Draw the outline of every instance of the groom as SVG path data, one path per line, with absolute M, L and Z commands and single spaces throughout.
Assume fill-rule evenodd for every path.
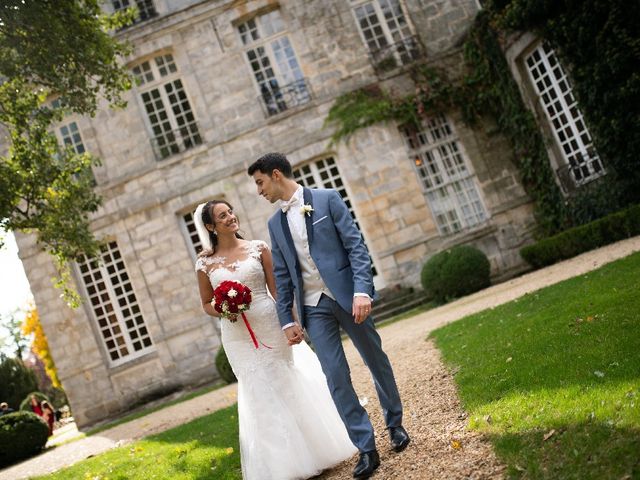
M 406 448 L 410 440 L 402 425 L 402 406 L 390 363 L 381 346 L 381 341 L 370 316 L 372 300 L 374 293 L 370 259 L 361 235 L 354 222 L 346 205 L 335 190 L 312 190 L 298 185 L 293 178 L 291 165 L 282 153 L 268 153 L 249 166 L 248 174 L 253 177 L 259 193 L 272 203 L 279 201 L 280 208 L 268 221 L 276 283 L 278 317 L 289 343 L 296 344 L 302 342 L 305 328 L 314 345 L 334 402 L 352 441 L 361 453 L 353 472 L 354 478 L 368 478 L 380 464 L 376 448 L 373 428 L 365 409 L 361 406 L 351 381 L 350 371 L 341 342 L 340 327 L 349 335 L 371 373 L 384 414 L 393 450 L 398 452 Z M 295 296 L 299 324 L 295 322 L 292 313 Z

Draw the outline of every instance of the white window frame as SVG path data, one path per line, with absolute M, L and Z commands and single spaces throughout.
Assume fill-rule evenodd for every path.
M 365 242 L 365 247 L 369 250 L 366 244 L 364 233 L 358 221 L 346 184 L 342 178 L 339 167 L 334 156 L 328 155 L 297 166 L 293 169 L 294 178 L 297 182 L 305 187 L 312 188 L 332 189 L 337 191 L 347 206 L 356 226 L 361 233 Z M 376 280 L 378 275 L 373 259 L 370 254 L 373 275 Z M 327 177 L 323 179 L 323 172 L 326 172 Z M 332 168 L 338 174 L 331 172 Z
M 536 99 L 543 111 L 547 122 L 560 153 L 563 164 L 556 172 L 559 177 L 564 188 L 566 188 L 563 171 L 567 171 L 574 185 L 578 187 L 586 184 L 606 174 L 603 163 L 595 149 L 592 138 L 578 104 L 572 92 L 572 87 L 569 78 L 552 48 L 544 42 L 540 42 L 531 52 L 524 56 L 523 63 L 533 89 L 536 94 Z
M 253 83 L 266 115 L 271 116 L 284 112 L 294 107 L 308 103 L 311 99 L 311 92 L 306 80 L 299 58 L 278 8 L 251 18 L 235 26 L 236 33 L 242 46 L 244 60 L 251 74 Z M 274 45 L 286 41 L 293 55 L 285 58 L 287 64 L 285 69 L 279 60 Z M 266 57 L 269 63 L 268 67 L 255 60 L 251 60 L 249 52 L 253 52 L 257 59 Z M 260 72 L 264 77 L 261 82 L 257 77 L 257 71 L 253 68 L 252 63 L 260 64 Z M 269 69 L 273 72 L 273 77 L 267 77 L 265 70 Z M 260 50 L 264 51 L 264 56 L 257 56 Z M 275 21 L 266 22 L 271 16 Z M 291 65 L 291 59 L 295 60 L 295 65 Z M 274 86 L 271 82 L 270 78 L 276 81 Z M 244 26 L 246 33 L 241 32 Z
M 157 16 L 158 14 L 153 0 L 110 0 L 111 6 L 114 12 L 119 12 L 134 6 L 139 10 L 139 16 L 135 19 L 134 23 L 141 23 Z
M 131 66 L 131 70 L 138 83 L 139 98 L 148 130 L 151 136 L 151 142 L 157 160 L 161 161 L 195 147 L 203 143 L 203 139 L 201 134 L 193 105 L 184 84 L 172 52 L 162 52 L 140 61 Z M 166 91 L 169 84 L 174 92 L 179 91 L 184 96 L 183 100 L 172 103 L 170 99 L 170 93 Z M 156 103 L 159 99 L 164 111 L 154 109 L 153 113 L 149 112 L 146 105 Z M 174 111 L 174 106 L 186 103 L 187 109 L 183 105 L 179 105 L 181 110 L 178 116 Z M 184 124 L 180 124 L 178 119 L 184 115 Z M 152 119 L 152 114 L 159 118 L 155 123 Z M 151 95 L 157 95 L 153 101 Z M 145 97 L 150 97 L 146 102 Z
M 103 248 L 99 258 L 85 259 L 75 264 L 74 268 L 86 300 L 86 304 L 94 323 L 100 344 L 111 367 L 121 365 L 143 356 L 155 350 L 155 346 L 147 324 L 145 320 L 128 270 L 123 257 L 115 241 L 109 241 Z M 114 285 L 111 278 L 117 274 L 119 285 Z M 115 261 L 105 261 L 105 255 L 110 255 Z M 136 350 L 134 345 L 139 340 L 142 348 Z M 115 348 L 107 346 L 110 340 L 114 341 Z M 127 327 L 127 321 L 133 322 L 133 328 Z M 119 296 L 116 292 L 119 288 L 123 290 Z M 107 329 L 111 337 L 104 337 Z M 125 317 L 124 310 L 129 310 L 129 315 Z M 127 353 L 122 353 L 122 347 L 127 348 Z M 132 338 L 133 331 L 137 334 L 137 338 Z M 120 303 L 121 299 L 126 302 L 123 307 Z M 117 268 L 118 263 L 122 263 L 122 268 Z M 116 338 L 122 338 L 121 342 L 117 342 Z M 88 276 L 92 282 L 86 281 Z M 140 333 L 143 328 L 146 333 Z M 114 273 L 108 272 L 112 268 Z M 95 278 L 98 273 L 100 278 Z M 115 359 L 113 353 L 117 355 Z
M 179 219 L 180 227 L 187 243 L 189 252 L 194 262 L 196 261 L 198 255 L 202 248 L 202 245 L 199 239 L 195 226 L 193 215 L 195 208 L 179 214 Z
M 476 228 L 486 223 L 490 217 L 470 162 L 456 133 L 451 122 L 442 114 L 425 120 L 418 131 L 410 125 L 401 129 L 410 158 L 436 225 L 441 236 L 451 235 Z M 463 197 L 467 202 L 460 201 Z
M 415 60 L 419 49 L 412 24 L 409 19 L 404 3 L 400 0 L 350 0 L 352 14 L 360 36 L 372 59 L 374 66 L 379 67 L 383 70 L 390 70 L 390 66 L 384 66 L 383 63 L 392 59 L 394 63 L 393 68 L 408 64 Z M 373 7 L 378 23 L 382 30 L 386 44 L 373 49 L 369 44 L 358 18 L 357 10 L 368 4 Z M 398 37 L 394 39 L 394 32 L 391 28 L 382 8 L 381 2 L 389 4 L 395 3 L 400 10 L 405 23 L 404 27 L 400 26 L 399 17 L 394 15 L 393 19 L 398 25 L 396 31 Z M 377 38 L 375 43 L 379 44 Z

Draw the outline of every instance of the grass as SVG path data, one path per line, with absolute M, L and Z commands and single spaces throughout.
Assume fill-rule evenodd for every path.
M 207 386 L 170 401 L 134 412 L 112 421 L 95 427 L 88 430 L 84 435 L 88 436 L 94 435 L 117 426 L 145 416 L 151 413 L 205 394 L 227 385 L 225 382 L 220 382 L 213 385 Z M 84 437 L 82 435 L 71 440 L 82 438 Z
M 475 314 L 431 333 L 446 362 L 453 370 L 461 399 L 470 419 L 469 426 L 488 434 L 499 457 L 507 464 L 509 478 L 574 479 L 625 479 L 640 478 L 640 252 L 591 272 L 543 289 L 502 306 Z
M 238 434 L 237 407 L 234 405 L 175 428 L 119 448 L 114 449 L 49 475 L 32 478 L 51 480 L 117 480 L 144 479 L 201 480 L 213 478 L 223 480 L 240 480 L 241 476 Z

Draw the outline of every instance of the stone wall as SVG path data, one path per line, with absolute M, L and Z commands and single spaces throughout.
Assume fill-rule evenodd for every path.
M 128 93 L 128 107 L 119 111 L 103 106 L 95 117 L 78 120 L 86 148 L 104 161 L 95 173 L 104 204 L 91 221 L 97 236 L 117 241 L 154 344 L 151 353 L 114 367 L 110 365 L 90 307 L 71 310 L 63 304 L 49 279 L 55 274 L 50 258 L 36 248 L 31 237 L 17 236 L 21 255 L 60 376 L 79 424 L 87 425 L 124 410 L 145 399 L 184 386 L 212 381 L 218 378 L 213 361 L 220 342 L 215 322 L 201 311 L 190 246 L 180 219 L 200 202 L 222 197 L 234 205 L 245 237 L 268 240 L 266 221 L 276 208 L 258 196 L 245 168 L 266 151 L 283 151 L 296 167 L 329 155 L 335 159 L 378 272 L 377 285 L 419 286 L 420 267 L 431 254 L 459 243 L 473 243 L 490 257 L 494 279 L 511 275 L 523 268 L 517 249 L 530 239 L 533 222 L 530 203 L 520 184 L 508 145 L 489 123 L 469 129 L 456 112 L 446 112 L 475 175 L 490 219 L 472 230 L 448 236 L 440 236 L 397 125 L 377 125 L 358 132 L 349 142 L 332 145 L 324 120 L 337 95 L 383 80 L 383 86 L 401 92 L 412 86 L 402 70 L 387 73 L 382 79 L 375 74 L 348 1 L 336 0 L 319 2 L 258 0 L 247 2 L 228 1 L 180 2 L 186 8 L 168 7 L 178 2 L 157 2 L 158 18 L 119 33 L 136 47 L 128 62 L 132 65 L 161 53 L 172 53 L 196 119 L 204 143 L 159 162 L 154 155 L 139 86 Z M 254 13 L 279 6 L 301 69 L 310 83 L 313 98 L 309 103 L 266 119 L 235 27 Z M 456 48 L 478 9 L 476 1 L 408 0 L 404 3 L 429 60 L 442 67 L 460 68 Z

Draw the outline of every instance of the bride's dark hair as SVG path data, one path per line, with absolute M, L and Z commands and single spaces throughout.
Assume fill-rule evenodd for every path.
M 224 200 L 212 200 L 207 202 L 204 206 L 202 210 L 202 220 L 205 225 L 215 225 L 214 218 L 213 220 L 212 213 L 215 206 L 219 204 L 224 204 L 228 207 L 233 210 L 233 206 Z M 203 250 L 200 255 L 211 255 L 215 253 L 218 243 L 218 239 L 216 234 L 212 231 L 207 229 L 208 234 L 212 245 L 212 250 L 210 251 Z M 240 234 L 236 232 L 235 237 L 243 240 L 243 238 Z M 238 219 L 238 225 L 240 223 Z

